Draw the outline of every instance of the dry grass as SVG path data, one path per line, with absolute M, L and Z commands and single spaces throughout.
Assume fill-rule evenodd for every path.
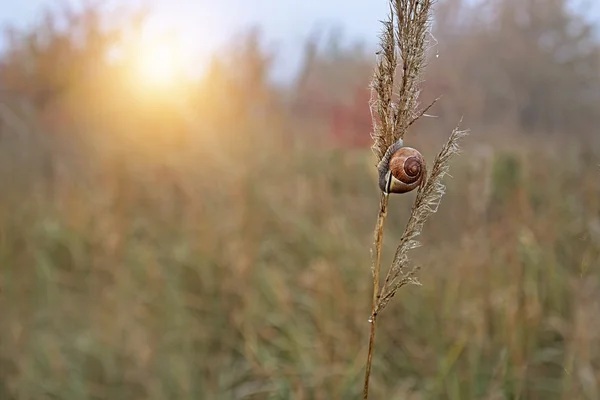
M 198 170 L 173 166 L 169 178 L 156 178 L 152 169 L 107 172 L 99 182 L 64 178 L 51 194 L 41 189 L 24 197 L 12 190 L 3 191 L 0 219 L 1 296 L 0 385 L 5 399 L 59 398 L 304 399 L 356 398 L 360 396 L 371 290 L 367 282 L 369 258 L 364 249 L 371 236 L 370 209 L 377 207 L 369 151 L 332 157 L 332 153 L 298 150 L 285 153 L 278 148 L 248 162 L 244 175 L 206 160 Z M 566 162 L 559 169 L 551 152 L 514 139 L 510 151 L 481 152 L 472 146 L 464 152 L 483 155 L 456 158 L 454 177 L 436 217 L 429 220 L 423 246 L 413 256 L 426 268 L 420 288 L 400 291 L 379 323 L 378 350 L 374 355 L 371 394 L 374 398 L 452 399 L 501 398 L 556 399 L 595 398 L 599 379 L 598 294 L 600 246 L 597 159 L 586 149 L 561 145 Z M 382 263 L 388 263 L 408 219 L 414 195 L 391 199 Z M 3 176 L 5 189 L 36 176 L 30 163 L 18 182 Z M 249 154 L 262 142 L 253 139 L 240 154 Z M 435 145 L 419 144 L 424 154 L 434 154 Z M 487 184 L 491 188 L 485 198 L 479 189 Z
M 119 114 L 127 120 L 101 118 L 106 126 L 84 125 L 80 135 L 51 136 L 28 115 L 25 124 L 0 122 L 0 400 L 43 399 L 353 399 L 361 397 L 373 290 L 367 247 L 372 241 L 373 213 L 380 203 L 370 149 L 354 150 L 316 148 L 310 138 L 318 121 L 288 121 L 286 112 L 269 111 L 261 115 L 251 84 L 231 89 L 220 80 L 210 79 L 215 89 L 206 93 L 205 107 L 191 123 L 194 133 L 177 141 L 163 129 L 174 116 L 153 130 L 155 119 L 129 118 L 126 96 L 118 104 Z M 600 183 L 598 176 L 600 147 L 593 137 L 586 144 L 571 138 L 513 134 L 503 125 L 496 135 L 483 135 L 462 144 L 463 155 L 454 159 L 442 206 L 426 225 L 421 247 L 411 250 L 411 258 L 426 271 L 419 277 L 422 287 L 406 286 L 385 307 L 385 317 L 379 320 L 369 393 L 375 399 L 518 399 L 547 400 L 598 399 L 600 388 Z M 406 226 L 411 227 L 411 207 L 430 213 L 425 191 L 390 197 L 380 263 L 391 266 Z M 410 133 L 406 137 L 433 164 L 447 138 Z M 388 288 L 412 271 L 409 265 Z M 423 110 L 416 107 L 408 124 Z
M 395 143 L 402 143 L 409 127 L 425 113 L 433 103 L 424 109 L 418 110 L 418 99 L 423 78 L 433 2 L 426 0 L 394 0 L 389 2 L 391 9 L 389 19 L 383 23 L 384 27 L 380 45 L 379 57 L 372 82 L 373 96 L 371 102 L 371 112 L 373 119 L 373 150 L 376 156 L 378 169 L 388 164 Z M 459 140 L 468 133 L 456 128 L 434 161 L 431 172 L 428 176 L 426 165 L 422 167 L 423 178 L 417 189 L 417 193 L 408 222 L 395 253 L 394 258 L 382 286 L 380 284 L 381 266 L 384 226 L 388 210 L 388 200 L 389 194 L 382 191 L 376 225 L 374 233 L 373 288 L 369 342 L 365 372 L 363 399 L 368 399 L 370 378 L 376 329 L 377 317 L 395 295 L 398 289 L 408 283 L 418 283 L 416 277 L 417 267 L 407 270 L 409 262 L 408 251 L 417 247 L 419 243 L 415 240 L 429 217 L 436 212 L 445 190 L 442 180 L 448 171 L 450 158 L 457 153 Z M 397 69 L 400 65 L 400 79 L 396 82 Z

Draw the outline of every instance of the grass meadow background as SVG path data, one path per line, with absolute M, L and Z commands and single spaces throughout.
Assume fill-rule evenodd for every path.
M 320 42 L 307 38 L 305 61 L 298 77 L 286 87 L 268 80 L 274 56 L 262 47 L 260 31 L 250 31 L 233 40 L 199 81 L 179 83 L 151 94 L 138 88 L 127 64 L 105 64 L 101 57 L 119 32 L 105 32 L 98 21 L 111 15 L 92 7 L 76 13 L 69 29 L 61 30 L 46 22 L 23 31 L 7 31 L 11 45 L 0 62 L 0 399 L 352 399 L 360 397 L 367 346 L 372 285 L 369 253 L 378 204 L 374 157 L 370 150 L 368 92 L 375 50 L 331 36 Z M 564 9 L 566 2 L 498 1 L 484 8 L 450 0 L 437 3 L 435 33 L 442 56 L 430 60 L 422 101 L 444 94 L 442 101 L 407 136 L 406 144 L 419 149 L 430 163 L 463 114 L 463 126 L 472 130 L 452 164 L 440 210 L 425 224 L 421 247 L 413 252 L 422 286 L 404 286 L 380 318 L 370 390 L 373 399 L 476 399 L 579 400 L 600 398 L 600 46 L 594 26 Z M 389 264 L 416 194 L 392 198 L 385 234 L 384 268 Z M 84 46 L 73 45 L 72 34 L 85 31 Z

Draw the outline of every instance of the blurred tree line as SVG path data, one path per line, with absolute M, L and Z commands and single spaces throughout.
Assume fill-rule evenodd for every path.
M 452 99 L 443 105 L 454 109 L 444 111 L 465 114 L 478 125 L 484 127 L 496 124 L 523 132 L 570 134 L 592 134 L 599 121 L 600 79 L 600 43 L 597 28 L 586 19 L 585 8 L 578 14 L 574 8 L 575 2 L 564 0 L 492 0 L 469 6 L 459 0 L 451 0 L 440 3 L 437 9 L 436 35 L 439 40 L 440 61 L 433 63 L 430 71 L 434 85 L 439 85 L 439 90 Z
M 276 87 L 270 83 L 269 74 L 277 55 L 266 51 L 258 29 L 231 40 L 231 45 L 214 57 L 203 80 L 182 82 L 175 95 L 149 95 L 136 91 L 126 59 L 116 63 L 107 57 L 116 46 L 127 42 L 128 35 L 140 29 L 148 11 L 108 13 L 101 5 L 92 4 L 79 9 L 63 7 L 45 12 L 37 25 L 20 30 L 10 27 L 5 28 L 6 48 L 0 59 L 0 101 L 14 113 L 27 112 L 26 121 L 44 126 L 44 135 L 63 135 L 72 140 L 78 134 L 121 135 L 121 140 L 139 140 L 139 135 L 128 136 L 126 132 L 143 131 L 167 140 L 168 132 L 204 129 L 232 132 L 251 123 L 274 125 L 273 117 L 285 125 L 280 128 L 292 134 L 300 121 L 303 131 L 344 145 L 364 147 L 369 145 L 370 116 L 367 104 L 370 95 L 368 87 L 374 60 L 373 50 L 360 43 L 347 45 L 337 31 L 330 32 L 325 43 L 319 35 L 307 38 L 301 71 L 287 87 Z M 424 102 L 442 94 L 447 99 L 431 110 L 438 118 L 453 125 L 463 114 L 468 125 L 484 133 L 542 133 L 568 135 L 592 135 L 600 121 L 600 41 L 594 26 L 566 0 L 490 0 L 473 3 L 460 0 L 443 0 L 437 4 L 433 35 L 438 43 L 431 51 Z M 11 119 L 4 109 L 1 127 L 6 127 Z

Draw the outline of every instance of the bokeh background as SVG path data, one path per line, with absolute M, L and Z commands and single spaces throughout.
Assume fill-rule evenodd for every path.
M 370 137 L 369 90 L 380 24 L 388 13 L 387 1 L 175 2 L 41 2 L 1 3 L 0 108 L 0 399 L 352 399 L 360 397 L 368 336 L 371 293 L 370 250 L 379 197 Z M 371 390 L 375 399 L 568 399 L 600 399 L 600 15 L 597 4 L 562 0 L 438 0 L 432 34 L 438 44 L 430 50 L 422 103 L 444 96 L 405 138 L 408 145 L 420 149 L 430 163 L 459 120 L 472 131 L 452 165 L 441 207 L 427 223 L 411 262 L 421 266 L 421 286 L 403 287 L 378 321 Z M 409 214 L 415 192 L 393 198 L 386 228 L 383 265 L 388 265 Z

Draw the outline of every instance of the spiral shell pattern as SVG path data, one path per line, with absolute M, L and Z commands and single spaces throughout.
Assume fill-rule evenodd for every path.
M 411 191 L 418 187 L 422 182 L 426 175 L 426 164 L 424 158 L 419 151 L 410 147 L 403 147 L 401 141 L 399 141 L 391 146 L 379 165 L 379 183 L 380 189 L 386 193 L 406 193 Z

